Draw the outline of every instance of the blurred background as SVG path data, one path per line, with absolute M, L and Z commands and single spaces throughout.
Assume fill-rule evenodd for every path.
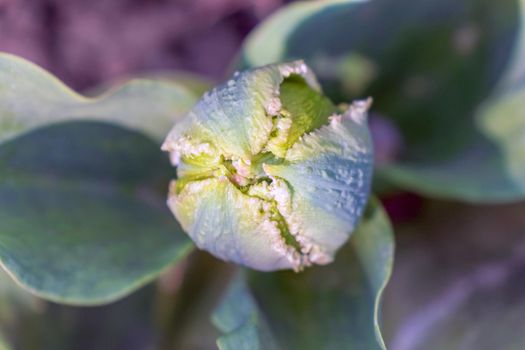
M 222 78 L 247 33 L 262 19 L 287 1 L 283 0 L 95 0 L 91 1 L 73 0 L 0 0 L 0 50 L 22 56 L 48 69 L 75 89 L 83 89 L 111 80 L 146 71 L 156 71 L 170 69 L 180 69 L 200 73 L 213 78 Z

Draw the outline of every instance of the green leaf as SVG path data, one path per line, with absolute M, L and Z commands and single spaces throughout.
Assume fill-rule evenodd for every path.
M 151 281 L 165 268 L 183 257 L 193 247 L 165 205 L 165 195 L 171 168 L 156 143 L 136 133 L 102 123 L 73 122 L 59 124 L 34 131 L 0 145 L 0 262 L 9 274 L 21 285 L 38 296 L 61 303 L 80 304 L 99 304 L 114 300 Z
M 379 306 L 382 292 L 389 278 L 392 266 L 393 254 L 393 238 L 388 218 L 376 200 L 372 200 L 361 224 L 351 238 L 349 243 L 341 250 L 333 264 L 327 266 L 311 268 L 302 273 L 282 272 L 267 274 L 252 272 L 246 272 L 238 277 L 232 285 L 213 317 L 213 322 L 224 334 L 218 341 L 219 349 L 343 349 L 385 349 L 379 326 Z
M 237 349 L 266 349 L 271 350 L 278 349 L 277 341 L 261 311 L 250 289 L 247 284 L 245 273 L 240 273 L 234 280 L 231 285 L 218 308 L 212 316 L 212 320 L 215 325 L 224 335 L 217 340 L 217 344 L 220 350 Z
M 448 161 L 425 165 L 409 163 L 391 166 L 384 169 L 381 176 L 403 187 L 442 198 L 461 196 L 464 200 L 475 202 L 521 200 L 525 195 L 525 86 L 521 82 L 521 86 L 512 85 L 480 106 L 475 116 L 480 134 L 473 142 L 471 146 Z
M 79 95 L 67 87 L 55 77 L 41 68 L 21 58 L 0 52 L 0 143 L 37 128 L 54 123 L 79 120 L 103 121 L 141 132 L 159 142 L 164 138 L 176 120 L 186 112 L 196 102 L 203 83 L 189 84 L 189 77 L 181 82 L 188 86 L 168 80 L 135 79 L 110 90 L 99 97 L 92 98 Z
M 287 57 L 288 41 L 300 25 L 310 18 L 326 10 L 336 9 L 341 5 L 346 5 L 364 2 L 363 0 L 329 0 L 325 1 L 300 1 L 292 3 L 281 9 L 267 19 L 249 35 L 242 53 L 243 57 L 247 64 L 254 67 L 282 61 L 284 57 Z
M 217 83 L 212 80 L 202 75 L 196 73 L 179 70 L 155 70 L 155 71 L 143 73 L 138 73 L 133 80 L 158 81 L 162 83 L 173 83 L 182 87 L 188 90 L 197 97 L 202 96 L 207 91 L 211 89 Z M 104 82 L 82 93 L 89 97 L 95 97 L 103 94 L 108 91 L 118 89 L 123 83 L 121 79 L 117 79 L 113 81 Z
M 509 172 L 510 163 L 521 162 L 508 148 L 518 149 L 520 145 L 516 137 L 493 137 L 492 131 L 485 128 L 482 121 L 487 98 L 492 101 L 502 95 L 502 86 L 517 88 L 524 80 L 525 28 L 520 21 L 525 18 L 523 1 L 517 0 L 492 1 L 488 0 L 445 1 L 379 0 L 363 2 L 348 1 L 296 2 L 278 11 L 255 30 L 248 38 L 243 49 L 243 65 L 255 66 L 288 59 L 304 58 L 318 75 L 326 93 L 335 101 L 346 102 L 357 97 L 374 96 L 373 111 L 393 120 L 399 129 L 404 141 L 402 157 L 392 166 L 377 170 L 381 178 L 399 186 L 428 195 L 472 201 L 507 201 L 525 197 L 522 181 L 525 173 Z
M 523 329 L 525 322 L 525 227 L 524 204 L 479 206 L 465 205 L 437 202 L 429 202 L 417 221 L 396 228 L 397 258 L 392 278 L 384 296 L 383 327 L 387 346 L 391 350 L 440 350 L 444 349 L 487 350 L 499 349 L 516 350 L 525 348 Z
M 207 91 L 211 89 L 216 84 L 208 78 L 199 74 L 189 72 L 185 71 L 175 71 L 171 70 L 169 71 L 165 71 L 157 72 L 147 75 L 143 78 L 158 80 L 165 80 L 173 82 L 183 86 L 191 91 L 196 97 L 200 97 Z
M 207 82 L 189 76 L 158 79 L 136 79 L 110 89 L 98 97 L 85 97 L 74 92 L 49 73 L 29 62 L 11 55 L 0 53 L 0 259 L 5 269 L 22 285 L 39 296 L 59 302 L 78 304 L 96 304 L 111 301 L 152 280 L 163 268 L 179 259 L 192 246 L 165 207 L 162 193 L 167 190 L 169 169 L 157 146 L 134 133 L 98 124 L 85 124 L 78 121 L 93 121 L 113 124 L 142 133 L 158 142 L 163 139 L 176 120 L 194 104 Z M 50 125 L 56 125 L 48 129 L 38 129 Z

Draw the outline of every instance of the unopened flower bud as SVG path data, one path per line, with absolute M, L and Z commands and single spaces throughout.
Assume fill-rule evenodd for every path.
M 237 73 L 230 80 L 206 93 L 182 121 L 175 125 L 163 145 L 163 150 L 170 152 L 172 161 L 177 167 L 178 179 L 171 184 L 168 202 L 169 206 L 183 227 L 199 247 L 222 259 L 266 271 L 291 268 L 297 270 L 313 264 L 326 264 L 332 261 L 337 250 L 346 242 L 361 216 L 369 195 L 373 163 L 372 149 L 366 118 L 370 100 L 356 102 L 347 107 L 338 107 L 322 94 L 315 76 L 301 60 L 289 63 L 277 64 Z

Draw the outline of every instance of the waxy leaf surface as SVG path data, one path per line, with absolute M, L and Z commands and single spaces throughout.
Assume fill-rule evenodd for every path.
M 97 304 L 111 301 L 124 295 L 152 280 L 166 267 L 183 257 L 193 247 L 164 204 L 170 169 L 167 161 L 154 142 L 141 135 L 100 123 L 73 122 L 40 129 L 0 145 L 0 262 L 9 274 L 21 285 L 37 295 L 57 302 L 77 304 Z
M 85 97 L 71 90 L 51 74 L 24 59 L 0 52 L 0 263 L 18 283 L 39 296 L 59 302 L 78 304 L 98 304 L 113 300 L 154 279 L 165 267 L 181 258 L 191 248 L 191 244 L 167 209 L 165 203 L 170 168 L 158 145 L 174 122 L 193 105 L 204 89 L 206 81 L 190 76 L 173 75 L 147 79 L 136 79 L 109 89 L 96 89 L 100 97 Z
M 202 89 L 200 81 L 196 86 L 188 83 L 189 78 L 183 80 L 180 84 L 170 79 L 157 80 L 145 79 L 132 80 L 120 86 L 111 89 L 100 96 L 93 98 L 80 95 L 70 89 L 55 77 L 36 65 L 19 57 L 0 52 L 0 143 L 7 141 L 33 129 L 55 123 L 80 120 L 101 121 L 118 125 L 132 130 L 139 131 L 158 141 L 162 140 L 175 121 L 195 103 Z

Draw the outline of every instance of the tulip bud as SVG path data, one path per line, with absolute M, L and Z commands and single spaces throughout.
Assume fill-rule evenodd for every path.
M 361 216 L 369 195 L 373 164 L 372 148 L 366 118 L 370 100 L 356 102 L 349 106 L 338 107 L 322 94 L 316 78 L 303 61 L 270 65 L 234 74 L 232 79 L 206 93 L 188 114 L 172 129 L 163 146 L 163 150 L 170 152 L 172 162 L 177 168 L 178 179 L 171 183 L 168 204 L 184 229 L 199 247 L 222 259 L 265 271 L 293 268 L 297 271 L 313 264 L 326 264 L 332 261 L 337 250 L 346 242 Z

